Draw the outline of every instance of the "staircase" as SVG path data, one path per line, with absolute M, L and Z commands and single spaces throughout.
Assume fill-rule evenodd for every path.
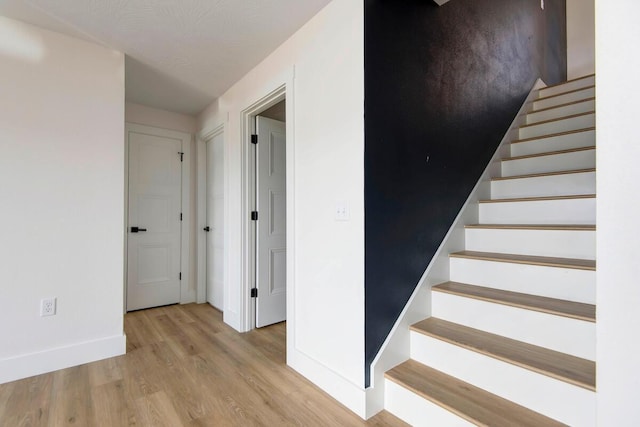
M 410 359 L 385 373 L 385 409 L 411 424 L 418 426 L 482 425 L 499 426 L 595 425 L 595 171 L 595 76 L 588 76 L 555 86 L 540 89 L 526 116 L 526 123 L 518 129 L 519 137 L 508 145 L 509 157 L 501 158 L 501 176 L 491 179 L 491 198 L 478 203 L 479 224 L 468 224 L 465 229 L 465 250 L 449 254 L 450 281 L 432 287 L 432 316 L 410 327 Z

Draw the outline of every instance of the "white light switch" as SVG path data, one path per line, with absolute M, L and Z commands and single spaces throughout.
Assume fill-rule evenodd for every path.
M 349 221 L 350 217 L 350 212 L 348 204 L 344 202 L 337 202 L 335 208 L 335 220 L 338 221 Z

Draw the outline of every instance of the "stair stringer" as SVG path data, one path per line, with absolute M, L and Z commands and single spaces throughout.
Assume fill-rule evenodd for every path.
M 385 384 L 384 377 L 385 372 L 410 359 L 410 325 L 427 318 L 431 315 L 431 287 L 449 280 L 449 253 L 465 250 L 465 225 L 478 222 L 478 201 L 490 198 L 491 178 L 501 177 L 501 159 L 508 156 L 510 142 L 518 137 L 518 129 L 526 123 L 526 114 L 537 95 L 537 90 L 547 86 L 541 79 L 537 79 L 500 143 L 484 171 L 478 180 L 417 284 L 415 289 L 395 323 L 370 367 L 371 386 L 366 389 L 366 418 L 370 418 L 384 409 Z

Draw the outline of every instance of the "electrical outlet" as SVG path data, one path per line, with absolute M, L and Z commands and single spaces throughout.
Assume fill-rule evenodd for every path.
M 53 298 L 45 298 L 41 300 L 40 315 L 43 316 L 51 316 L 56 314 L 56 299 L 55 297 Z
M 338 202 L 337 204 L 336 202 L 335 213 L 335 220 L 338 221 L 349 221 L 350 217 L 350 215 L 349 206 L 345 203 L 347 202 Z

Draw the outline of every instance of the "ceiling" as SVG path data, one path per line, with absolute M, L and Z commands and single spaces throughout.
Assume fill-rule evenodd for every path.
M 15 19 L 117 49 L 126 54 L 126 101 L 195 116 L 282 43 L 331 0 L 36 0 L 0 0 L 0 14 Z

